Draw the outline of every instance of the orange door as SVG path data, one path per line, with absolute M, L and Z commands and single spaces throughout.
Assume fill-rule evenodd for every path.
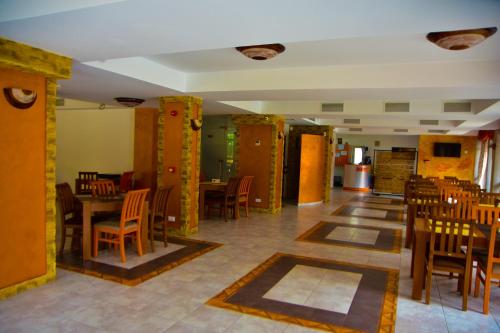
M 301 139 L 300 166 L 299 189 L 298 204 L 318 202 L 322 201 L 324 192 L 325 162 L 325 137 L 320 135 L 302 134 Z

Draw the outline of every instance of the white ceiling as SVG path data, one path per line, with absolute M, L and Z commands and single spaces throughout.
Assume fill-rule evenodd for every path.
M 500 106 L 494 102 L 500 98 L 500 32 L 475 48 L 462 51 L 444 51 L 424 39 L 427 32 L 495 26 L 500 27 L 500 0 L 415 0 L 355 1 L 333 0 L 297 0 L 292 3 L 288 0 L 185 0 L 181 1 L 157 0 L 76 0 L 70 1 L 0 0 L 0 35 L 72 57 L 76 60 L 72 79 L 61 83 L 60 96 L 110 104 L 116 96 L 146 97 L 150 106 L 156 105 L 156 96 L 192 94 L 205 98 L 204 112 L 208 114 L 255 112 L 277 113 L 289 118 L 315 118 L 319 124 L 330 124 L 343 129 L 342 117 L 360 117 L 364 133 L 394 133 L 393 129 L 406 125 L 410 134 L 426 132 L 428 128 L 418 125 L 418 119 L 441 119 L 439 128 L 458 134 L 470 133 L 477 129 L 497 126 L 500 115 Z M 284 53 L 268 61 L 255 61 L 245 58 L 234 50 L 235 46 L 281 42 L 288 48 Z M 439 106 L 450 100 L 471 100 L 482 107 L 480 112 L 468 114 L 444 114 Z M 386 101 L 409 101 L 413 107 L 411 114 L 401 116 L 385 115 L 379 107 Z M 341 102 L 351 105 L 344 116 L 325 116 L 320 113 L 321 102 Z M 487 104 L 479 100 L 493 100 Z

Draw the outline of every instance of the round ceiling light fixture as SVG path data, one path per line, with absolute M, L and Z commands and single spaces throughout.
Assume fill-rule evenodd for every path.
M 463 50 L 475 46 L 494 34 L 498 29 L 495 27 L 486 28 L 463 30 L 452 31 L 432 32 L 427 34 L 427 39 L 442 48 L 450 50 Z
M 122 97 L 116 97 L 115 100 L 116 101 L 120 104 L 127 107 L 135 107 L 141 104 L 146 100 L 138 98 Z
M 281 44 L 266 44 L 260 45 L 244 46 L 236 47 L 236 49 L 247 57 L 256 60 L 267 60 L 274 57 L 279 54 L 285 51 L 285 46 Z

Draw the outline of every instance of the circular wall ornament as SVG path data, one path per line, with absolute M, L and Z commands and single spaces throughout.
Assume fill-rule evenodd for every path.
M 4 88 L 4 94 L 8 102 L 13 106 L 20 109 L 27 109 L 31 107 L 35 103 L 37 98 L 37 94 L 35 91 L 19 88 Z

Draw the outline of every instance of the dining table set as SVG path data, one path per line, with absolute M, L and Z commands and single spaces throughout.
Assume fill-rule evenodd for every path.
M 474 296 L 479 296 L 480 284 L 484 284 L 483 312 L 488 313 L 490 292 L 492 283 L 498 284 L 500 277 L 500 242 L 496 237 L 500 229 L 500 194 L 483 191 L 478 185 L 452 177 L 441 179 L 434 177 L 422 177 L 415 174 L 405 185 L 404 202 L 407 206 L 407 218 L 405 247 L 411 248 L 412 254 L 411 258 L 412 298 L 421 301 L 423 289 L 426 289 L 426 302 L 430 303 L 431 275 L 436 271 L 448 273 L 450 277 L 459 277 L 458 287 L 461 291 L 463 299 L 462 309 L 467 311 L 467 296 L 472 290 L 472 282 L 474 281 Z M 477 268 L 475 276 L 473 276 L 474 263 Z

